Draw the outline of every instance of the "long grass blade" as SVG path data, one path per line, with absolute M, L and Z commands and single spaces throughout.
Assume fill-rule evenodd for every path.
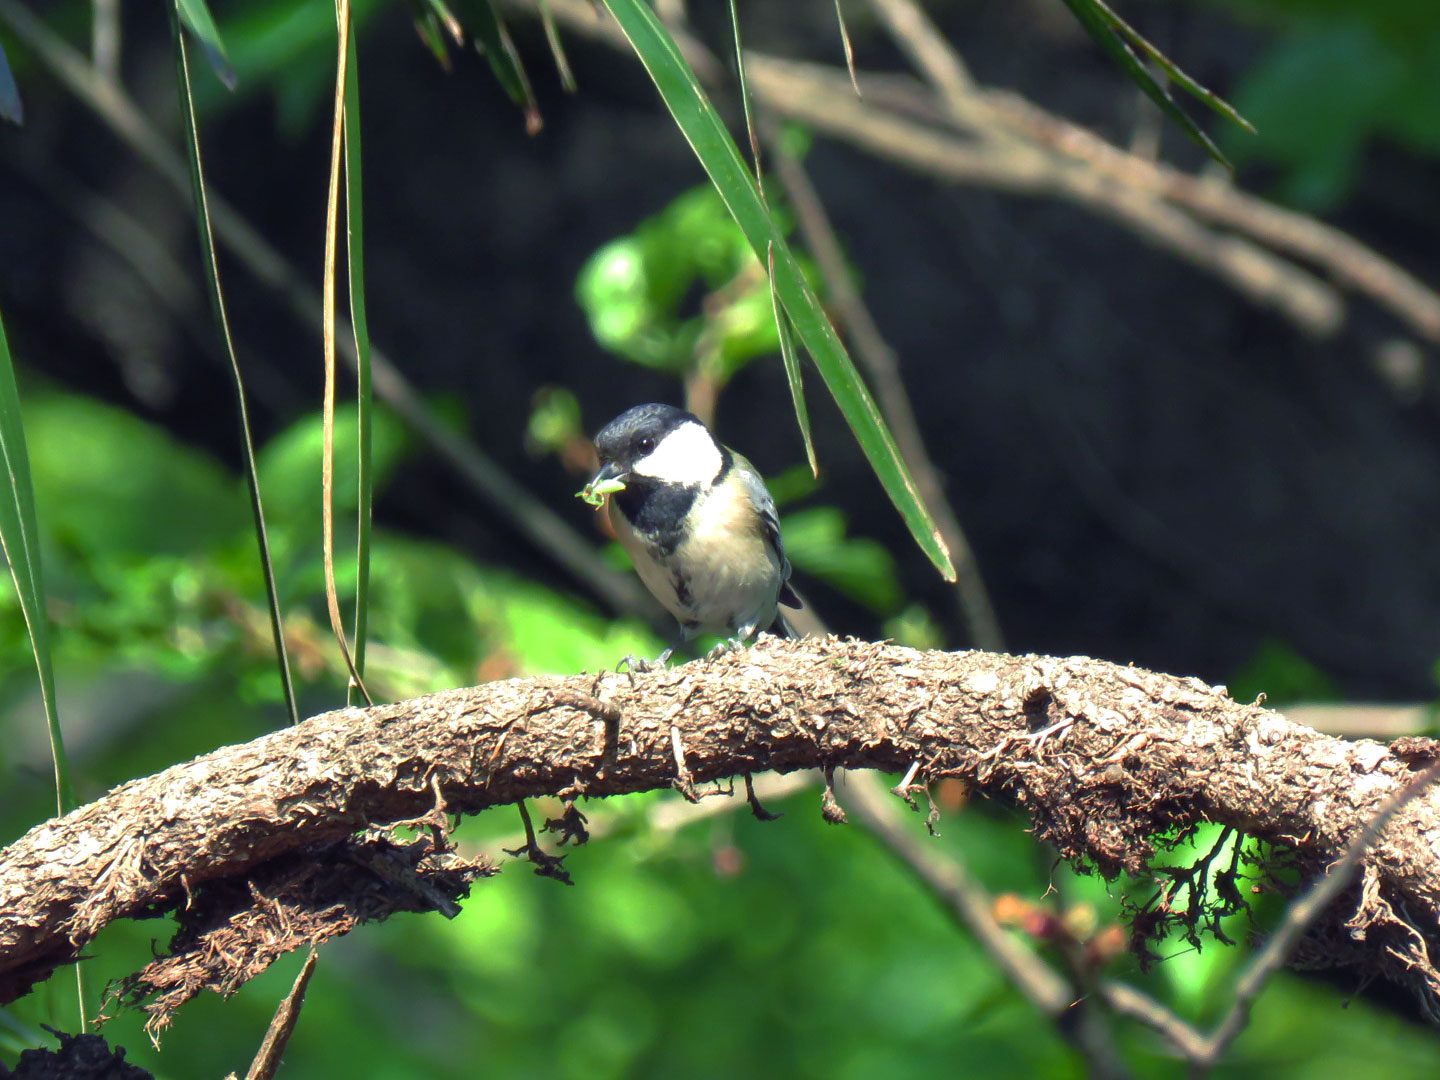
M 0 494 L 0 548 L 11 571 L 36 666 L 51 750 L 55 785 L 57 815 L 65 813 L 77 806 L 58 713 L 47 602 L 44 585 L 33 484 L 24 434 L 18 389 L 4 324 L 0 321 L 0 466 L 7 486 Z M 82 968 L 74 966 L 79 1030 L 86 1030 L 88 1021 Z
M 358 690 L 368 704 L 374 704 L 351 654 L 339 605 L 334 569 L 334 526 L 333 503 L 334 473 L 334 423 L 336 380 L 335 295 L 339 191 L 345 126 L 347 75 L 351 44 L 350 0 L 337 0 L 338 52 L 324 254 L 323 301 L 323 341 L 325 380 L 323 410 L 322 512 L 324 576 L 327 606 L 332 628 L 350 675 L 351 686 Z
M 238 79 L 225 49 L 216 24 L 205 0 L 175 0 L 176 8 L 183 23 L 196 37 L 211 68 L 227 89 L 234 90 L 238 83 Z
M 750 146 L 756 184 L 761 200 L 765 200 L 764 179 L 760 143 L 754 120 L 750 95 L 746 75 L 737 0 L 729 0 L 729 10 L 732 26 L 737 76 L 747 136 Z
M 278 593 L 269 544 L 248 407 L 248 395 L 234 346 L 219 277 L 218 260 L 209 211 L 187 50 L 181 28 L 177 1 L 170 11 L 172 38 L 176 56 L 178 86 L 188 152 L 196 220 L 211 309 L 224 351 L 230 363 L 236 394 L 238 417 L 246 467 L 246 476 L 265 586 L 280 678 L 291 722 L 299 723 L 299 715 L 283 628 Z
M 18 125 L 23 124 L 24 117 L 23 106 L 15 80 L 2 46 L 0 48 L 0 118 Z
M 357 580 L 353 628 L 355 669 L 363 679 L 368 630 L 373 484 L 372 443 L 373 397 L 370 342 L 365 297 L 360 99 L 354 25 L 352 21 L 348 34 L 344 116 L 348 289 L 351 319 L 356 355 L 357 387 L 357 451 L 358 461 Z M 349 703 L 354 704 L 357 687 L 350 688 Z
M 767 272 L 773 311 L 787 382 L 809 465 L 814 476 L 819 477 L 818 460 L 814 449 L 799 360 L 794 344 L 790 320 L 783 307 L 775 281 L 775 244 L 768 240 L 766 248 Z M 746 74 L 737 0 L 729 0 L 738 81 L 743 113 L 751 149 L 756 187 L 760 199 L 768 214 L 769 207 L 765 192 L 761 151 Z
M 651 76 L 667 106 L 759 259 L 766 258 L 773 243 L 775 267 L 774 287 L 796 330 L 886 491 L 918 543 L 946 579 L 953 581 L 955 574 L 948 551 L 875 404 L 771 214 L 727 129 L 672 39 L 645 0 L 604 0 Z

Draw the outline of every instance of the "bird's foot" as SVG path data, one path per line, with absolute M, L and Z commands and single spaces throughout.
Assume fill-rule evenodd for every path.
M 668 647 L 653 660 L 646 659 L 632 654 L 628 654 L 620 659 L 616 665 L 617 674 L 623 669 L 631 678 L 632 682 L 635 674 L 645 674 L 664 670 L 669 659 L 674 651 L 674 647 Z
M 724 656 L 743 648 L 746 642 L 738 637 L 723 640 L 708 651 L 705 657 L 705 663 L 711 663 Z

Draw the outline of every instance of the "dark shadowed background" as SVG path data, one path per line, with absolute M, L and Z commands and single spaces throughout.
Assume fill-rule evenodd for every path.
M 1430 337 L 1343 285 L 1340 321 L 1323 335 L 1241 295 L 1217 275 L 1074 203 L 921 176 L 839 140 L 816 136 L 804 160 L 900 369 L 955 514 L 966 529 L 1010 651 L 1095 656 L 1205 679 L 1282 702 L 1429 702 L 1440 656 L 1440 443 Z M 615 827 L 571 858 L 572 891 L 513 868 L 482 887 L 460 920 L 399 919 L 327 949 L 284 1075 L 919 1075 L 957 1066 L 985 1075 L 1078 1075 L 1079 1061 L 866 835 L 819 825 L 813 794 L 800 794 L 775 826 L 728 814 L 682 830 L 653 826 L 654 796 L 594 809 Z M 61 703 L 81 796 L 282 723 L 244 505 L 231 382 L 208 315 L 187 197 L 140 160 L 0 18 L 0 36 L 25 101 L 26 126 L 0 130 L 0 306 L 21 377 L 55 612 Z M 479 56 L 457 50 L 447 74 L 417 38 L 405 4 L 359 3 L 368 311 L 374 340 L 449 424 L 597 546 L 605 541 L 579 501 L 574 438 L 641 400 L 682 401 L 681 379 L 602 349 L 576 293 L 586 262 L 705 179 L 634 57 L 566 31 L 579 93 L 562 93 L 537 19 L 511 18 L 546 124 L 533 138 Z M 1322 0 L 1134 2 L 1121 11 L 1202 82 L 1225 94 L 1260 127 L 1259 136 L 1204 118 L 1238 166 L 1236 185 L 1343 229 L 1425 282 L 1440 283 L 1440 9 L 1427 0 L 1389 0 L 1354 10 Z M 537 548 L 435 454 L 423 436 L 382 417 L 373 661 L 391 697 L 508 674 L 599 666 L 660 641 Z M 241 82 L 231 95 L 204 69 L 196 77 L 210 183 L 318 289 L 328 157 L 335 23 L 324 0 L 214 3 Z M 817 377 L 809 390 L 822 481 L 790 484 L 801 586 L 834 631 L 957 648 L 972 644 L 954 595 L 910 540 Z M 320 337 L 228 251 L 221 266 L 272 498 L 282 591 L 295 624 L 303 713 L 336 706 L 343 691 L 318 577 Z M 979 82 L 1009 89 L 1126 147 L 1158 139 L 1161 157 L 1189 171 L 1213 169 L 1096 48 L 1058 0 L 927 2 Z M 1238 1048 L 1232 1073 L 1419 1075 L 1440 1065 L 1440 1044 L 1396 1002 L 1340 1008 L 1340 991 L 1291 976 L 1273 988 Z M 106 1030 L 160 1076 L 242 1070 L 295 966 L 287 961 L 227 1004 L 206 998 L 184 1011 L 156 1057 L 128 1016 Z M 48 813 L 49 765 L 19 608 L 0 591 L 0 813 L 8 839 Z M 972 806 L 941 827 L 993 889 L 1040 901 L 1050 881 L 1099 924 L 1116 916 L 1102 883 L 1052 868 L 1010 809 Z M 716 430 L 771 477 L 804 460 L 778 354 L 746 362 L 718 398 Z M 172 146 L 181 146 L 170 42 L 162 6 L 123 6 L 123 85 Z M 747 48 L 844 67 L 831 3 L 740 3 Z M 1208 1016 L 1223 1001 L 1236 950 L 1178 946 L 1157 977 L 1177 1007 Z M 860 70 L 909 70 L 863 3 L 845 4 Z M 92 994 L 165 931 L 139 923 L 103 937 Z M 0 1061 L 69 997 L 54 987 L 0 1016 Z M 31 6 L 52 32 L 87 50 L 91 5 L 68 1 Z M 691 0 L 693 29 L 720 56 L 732 55 L 725 5 Z M 1124 1032 L 1147 1075 L 1180 1074 L 1152 1039 Z M 510 820 L 469 825 L 468 843 L 491 851 L 515 830 Z M 572 422 L 548 448 L 535 436 L 540 401 Z M 693 287 L 680 313 L 700 312 L 707 290 Z

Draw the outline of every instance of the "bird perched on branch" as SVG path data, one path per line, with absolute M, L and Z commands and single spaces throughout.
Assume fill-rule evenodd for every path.
M 689 412 L 663 404 L 644 404 L 629 409 L 600 430 L 594 440 L 601 468 L 579 496 L 597 507 L 609 496 L 611 525 L 647 588 L 678 621 L 686 641 L 703 632 L 718 633 L 745 643 L 763 629 L 782 637 L 798 637 L 779 610 L 780 603 L 796 609 L 802 605 L 788 583 L 792 570 L 784 552 L 774 501 L 759 474 L 744 457 L 718 442 L 708 428 Z

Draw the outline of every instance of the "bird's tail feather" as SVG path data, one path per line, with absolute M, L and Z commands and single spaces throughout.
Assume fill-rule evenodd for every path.
M 781 638 L 798 639 L 803 636 L 789 623 L 783 612 L 777 610 L 775 620 L 768 629 L 769 633 Z

